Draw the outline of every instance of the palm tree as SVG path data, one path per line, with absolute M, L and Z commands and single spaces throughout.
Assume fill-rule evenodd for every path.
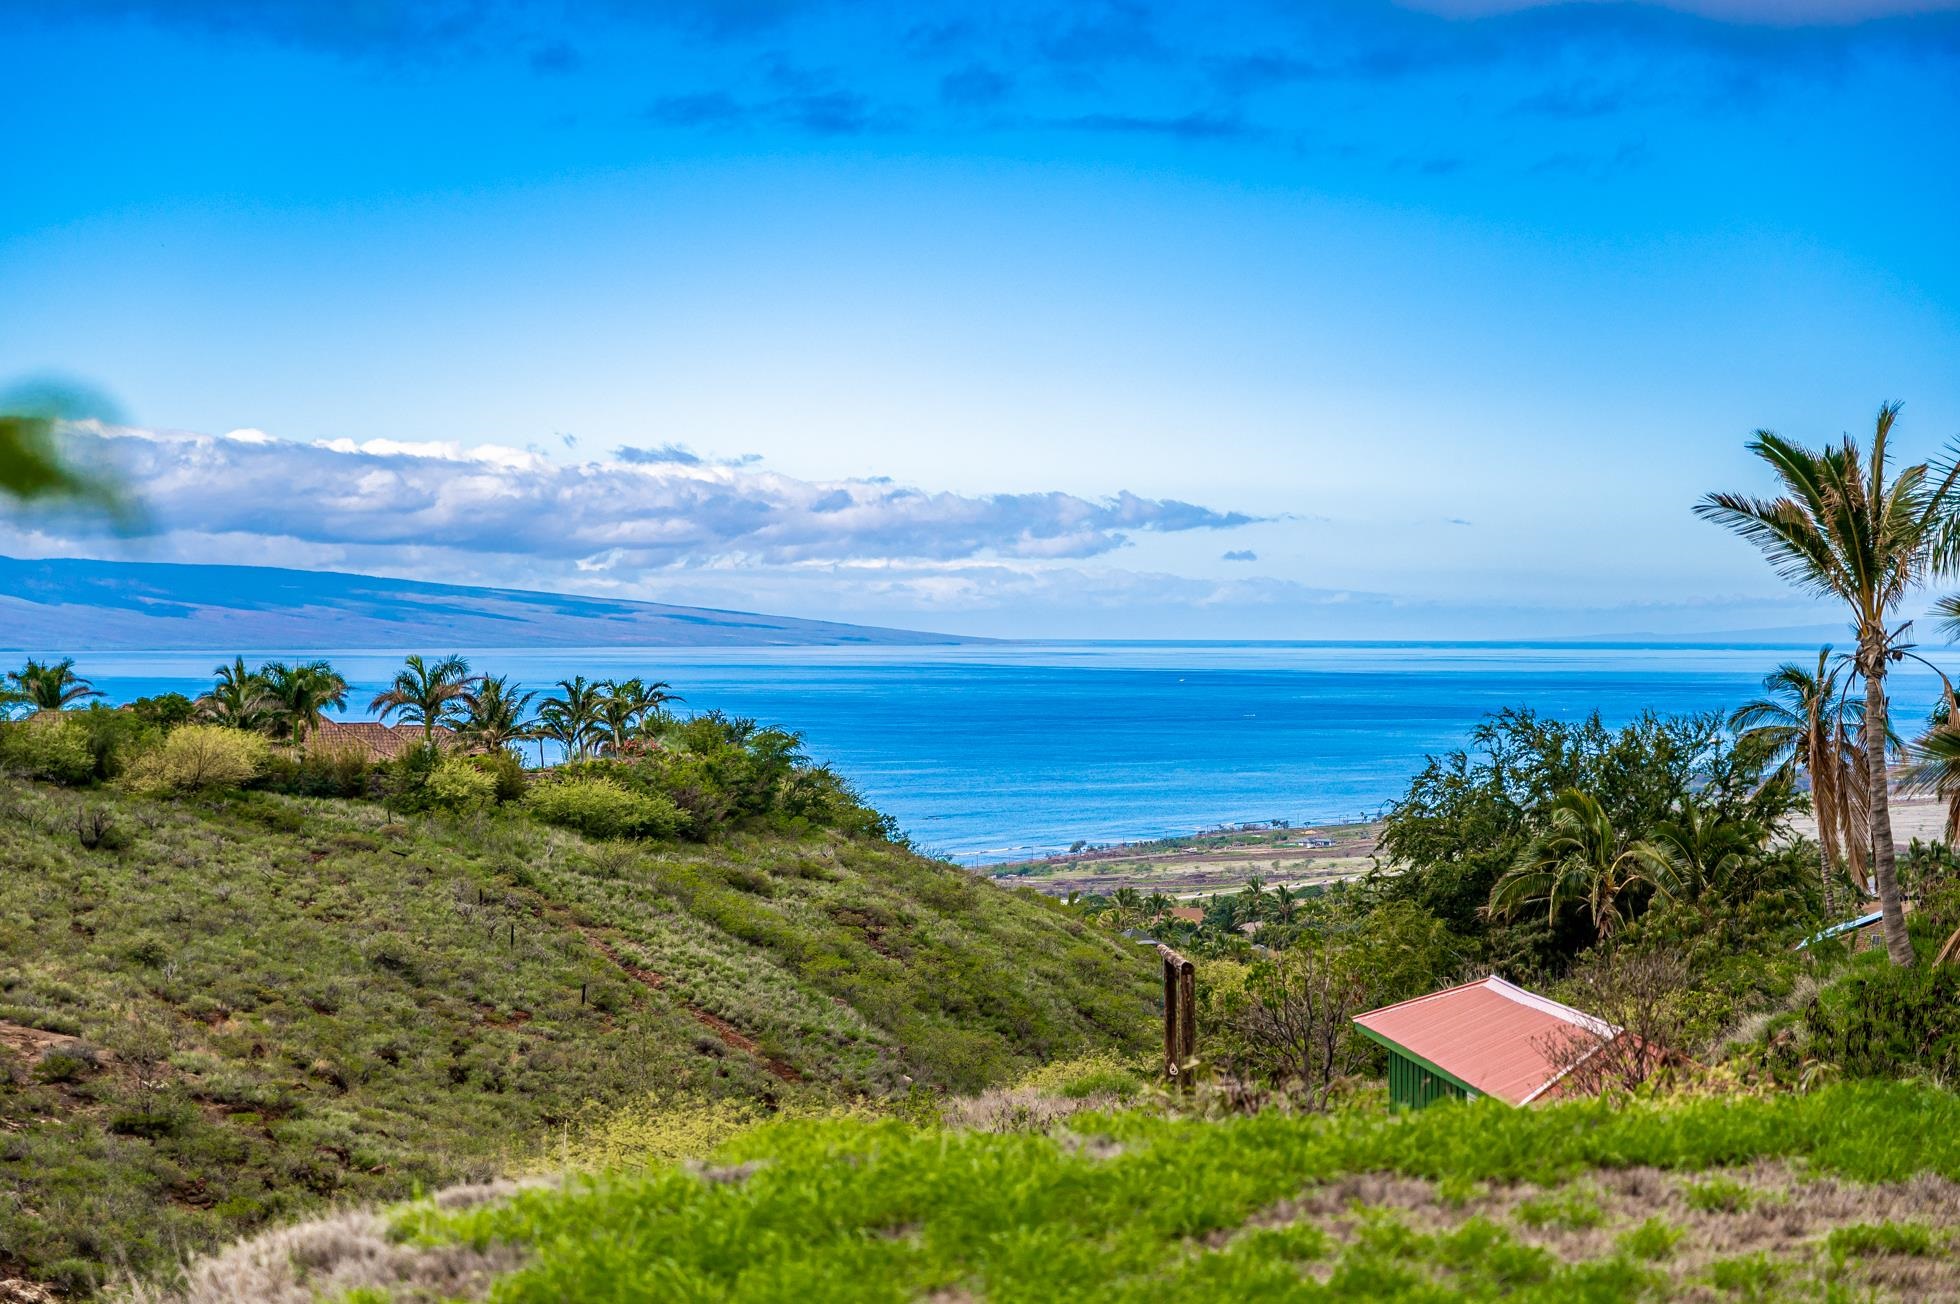
M 1277 920 L 1282 923 L 1292 923 L 1298 911 L 1302 896 L 1283 884 L 1274 889 L 1271 895 L 1274 905 L 1274 913 Z
M 66 658 L 58 662 L 43 663 L 30 658 L 21 670 L 6 673 L 10 686 L 5 694 L 10 702 L 29 706 L 34 711 L 60 711 L 82 701 L 103 696 L 89 681 L 74 674 L 74 658 Z
M 643 700 L 646 690 L 643 682 L 638 677 L 622 681 L 609 679 L 600 683 L 599 720 L 605 731 L 610 748 L 616 755 L 646 708 Z
M 395 676 L 390 686 L 372 699 L 368 709 L 378 711 L 382 720 L 399 710 L 407 723 L 419 723 L 422 727 L 425 745 L 433 745 L 435 728 L 465 713 L 473 680 L 466 659 L 452 655 L 430 663 L 417 653 L 405 657 L 405 668 Z
M 1750 819 L 1727 814 L 1690 793 L 1680 798 L 1667 818 L 1655 823 L 1645 844 L 1651 851 L 1642 853 L 1642 876 L 1662 895 L 1707 915 L 1716 900 L 1749 891 L 1745 878 L 1760 861 L 1760 853 L 1770 838 L 1771 830 Z M 1825 896 L 1830 900 L 1830 866 L 1826 864 Z
M 636 677 L 624 680 L 605 680 L 599 686 L 601 691 L 600 720 L 612 750 L 617 753 L 631 734 L 652 734 L 664 721 L 664 704 L 685 700 L 669 692 L 670 684 L 662 679 L 648 682 Z
M 1115 890 L 1110 897 L 1112 920 L 1113 925 L 1118 928 L 1134 926 L 1142 919 L 1144 907 L 1144 897 L 1134 886 L 1124 886 Z
M 1866 885 L 1869 824 L 1865 820 L 1866 769 L 1862 749 L 1856 737 L 1860 708 L 1841 694 L 1839 679 L 1845 662 L 1832 662 L 1830 645 L 1819 650 L 1815 668 L 1787 662 L 1763 679 L 1764 696 L 1737 709 L 1728 722 L 1739 743 L 1754 742 L 1782 775 L 1808 774 L 1817 829 L 1825 917 L 1836 918 L 1834 883 L 1841 866 L 1848 867 L 1859 884 Z
M 1269 918 L 1271 912 L 1267 896 L 1264 891 L 1264 878 L 1257 874 L 1250 874 L 1244 881 L 1241 891 L 1235 895 L 1233 906 L 1234 925 L 1255 922 L 1262 922 Z
M 582 676 L 557 682 L 561 695 L 547 697 L 539 711 L 540 733 L 564 746 L 570 760 L 582 760 L 586 758 L 598 732 L 601 718 L 601 686 L 588 681 Z
M 266 693 L 277 719 L 295 745 L 303 745 L 307 736 L 319 726 L 327 709 L 339 710 L 345 707 L 348 688 L 346 681 L 324 659 L 294 665 L 278 662 L 267 663 L 259 672 L 266 684 Z
M 1513 865 L 1494 883 L 1486 913 L 1495 918 L 1512 917 L 1531 904 L 1545 903 L 1547 923 L 1555 923 L 1564 908 L 1575 905 L 1592 921 L 1597 938 L 1608 938 L 1624 921 L 1629 890 L 1642 882 L 1651 884 L 1673 872 L 1664 852 L 1647 841 L 1629 841 L 1621 835 L 1600 803 L 1590 793 L 1567 788 L 1553 800 L 1548 826 L 1522 850 Z
M 478 679 L 464 700 L 465 714 L 458 728 L 459 735 L 471 745 L 489 752 L 501 751 L 533 735 L 532 724 L 524 718 L 536 692 L 519 692 L 519 686 L 511 684 L 508 676 L 485 676 Z
M 1858 642 L 1853 667 L 1864 680 L 1863 725 L 1873 874 L 1880 899 L 1888 951 L 1894 965 L 1910 965 L 1914 958 L 1899 892 L 1887 780 L 1888 703 L 1884 681 L 1888 663 L 1904 655 L 1898 644 L 1905 628 L 1887 627 L 1903 598 L 1924 579 L 1954 570 L 1953 492 L 1960 460 L 1951 460 L 1936 472 L 1928 462 L 1904 466 L 1888 481 L 1887 450 L 1898 404 L 1880 407 L 1868 454 L 1849 435 L 1838 445 L 1813 450 L 1760 429 L 1748 447 L 1772 467 L 1784 492 L 1768 499 L 1732 493 L 1709 494 L 1695 508 L 1697 515 L 1726 527 L 1760 548 L 1778 574 L 1799 588 L 1842 601 L 1850 610 Z
M 264 728 L 276 707 L 269 695 L 267 682 L 261 672 L 247 670 L 242 657 L 238 657 L 230 664 L 214 668 L 216 680 L 212 689 L 196 701 L 198 715 L 209 722 L 240 729 L 256 731 Z
M 1161 921 L 1167 917 L 1175 906 L 1175 899 L 1158 889 L 1152 892 L 1144 901 L 1144 908 L 1147 918 L 1153 923 Z

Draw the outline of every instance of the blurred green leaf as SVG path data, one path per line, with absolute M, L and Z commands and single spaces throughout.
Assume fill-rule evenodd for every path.
M 137 507 L 121 484 L 107 473 L 79 467 L 63 455 L 61 444 L 63 423 L 90 417 L 112 418 L 114 409 L 102 398 L 76 386 L 42 385 L 17 389 L 0 396 L 0 495 L 22 501 L 65 500 L 109 515 L 125 526 L 136 520 Z

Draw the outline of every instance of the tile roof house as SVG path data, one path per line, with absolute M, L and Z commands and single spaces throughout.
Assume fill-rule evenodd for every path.
M 1170 918 L 1183 922 L 1197 924 L 1203 924 L 1205 917 L 1205 913 L 1203 909 L 1193 906 L 1175 906 L 1168 913 Z
M 372 761 L 392 761 L 423 742 L 423 730 L 419 724 L 396 723 L 390 724 L 379 721 L 340 721 L 323 719 L 308 741 L 313 748 L 327 751 L 344 750 L 356 751 Z M 445 726 L 438 726 L 432 731 L 436 745 L 444 750 L 457 744 L 455 731 Z
M 1595 1039 L 1601 1047 L 1623 1035 L 1622 1030 L 1581 1011 L 1492 976 L 1353 1017 L 1359 1032 L 1387 1048 L 1390 1054 L 1389 1089 L 1391 1103 L 1418 1108 L 1445 1097 L 1470 1099 L 1488 1095 L 1513 1105 L 1527 1105 L 1555 1093 L 1573 1066 L 1567 1047 Z

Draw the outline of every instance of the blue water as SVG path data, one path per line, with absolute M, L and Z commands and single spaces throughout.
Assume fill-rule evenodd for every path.
M 476 671 L 510 674 L 534 688 L 568 675 L 665 677 L 693 708 L 715 707 L 801 730 L 813 755 L 831 762 L 924 846 L 969 863 L 1061 849 L 1077 839 L 1104 842 L 1191 832 L 1223 822 L 1277 818 L 1326 822 L 1371 813 L 1401 792 L 1426 755 L 1459 744 L 1483 714 L 1521 704 L 1567 719 L 1598 710 L 1612 724 L 1650 707 L 1667 712 L 1731 708 L 1755 695 L 1762 675 L 1782 660 L 1814 658 L 1814 649 L 1652 646 L 1145 644 L 1131 643 L 918 648 L 486 651 L 468 654 Z M 79 668 L 115 701 L 160 691 L 202 692 L 218 658 L 207 653 L 81 655 Z M 400 661 L 370 653 L 326 654 L 355 687 L 349 701 L 357 716 Z M 1913 667 L 1894 678 L 1894 712 L 1903 725 L 1924 718 L 1939 690 L 1931 673 Z

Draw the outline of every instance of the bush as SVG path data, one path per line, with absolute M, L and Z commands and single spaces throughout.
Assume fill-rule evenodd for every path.
M 471 763 L 493 780 L 495 800 L 500 804 L 520 800 L 528 788 L 528 776 L 520 759 L 510 750 L 500 750 L 471 758 Z
M 171 729 L 190 722 L 197 714 L 196 704 L 184 694 L 173 692 L 136 699 L 128 704 L 127 710 L 145 724 L 162 729 Z
M 181 792 L 240 787 L 256 776 L 265 765 L 270 749 L 267 740 L 256 734 L 217 725 L 197 724 L 178 727 L 131 765 L 128 777 L 133 787 L 162 792 Z
M 43 1083 L 73 1083 L 93 1074 L 101 1067 L 101 1055 L 92 1046 L 78 1042 L 67 1042 L 50 1046 L 43 1051 L 34 1067 L 34 1078 Z
M 372 796 L 378 784 L 377 767 L 363 747 L 314 746 L 301 753 L 284 748 L 274 751 L 254 788 L 291 796 L 357 798 Z
M 1880 954 L 1860 958 L 1860 964 L 1811 1002 L 1802 1013 L 1813 1059 L 1836 1066 L 1846 1077 L 1892 1078 L 1915 1066 L 1947 1080 L 1960 1073 L 1960 967 L 1922 963 L 1909 968 L 1894 968 Z
M 93 762 L 95 779 L 117 778 L 138 757 L 153 746 L 162 735 L 163 727 L 148 714 L 103 705 L 97 702 L 84 709 L 67 712 L 67 718 L 84 730 Z
M 96 774 L 96 757 L 90 746 L 89 730 L 66 714 L 44 713 L 23 721 L 0 726 L 0 767 L 34 778 L 66 785 L 83 785 L 93 780 Z
M 498 780 L 465 757 L 450 756 L 442 759 L 429 774 L 425 786 L 426 799 L 436 808 L 459 813 L 485 809 L 497 799 Z
M 652 793 L 633 792 L 610 778 L 580 777 L 539 784 L 524 799 L 523 804 L 540 820 L 597 838 L 656 838 L 673 836 L 682 825 L 682 816 L 672 801 Z

